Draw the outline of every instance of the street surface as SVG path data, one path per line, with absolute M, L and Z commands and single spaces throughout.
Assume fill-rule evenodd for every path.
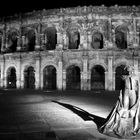
M 1 90 L 0 93 L 0 140 L 118 140 L 118 138 L 114 138 L 104 135 L 100 133 L 97 128 L 101 126 L 105 120 L 105 119 L 115 104 L 118 97 L 118 93 L 112 92 L 91 92 L 69 91 L 62 92 L 54 91 L 44 91 L 22 90 Z

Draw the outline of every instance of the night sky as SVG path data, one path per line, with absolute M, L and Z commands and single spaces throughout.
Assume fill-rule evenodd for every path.
M 18 14 L 28 12 L 33 12 L 31 11 L 36 10 L 50 9 L 59 8 L 75 7 L 79 6 L 86 6 L 93 5 L 98 6 L 103 5 L 108 6 L 112 6 L 117 4 L 118 5 L 126 6 L 133 5 L 140 5 L 140 0 L 2 0 L 2 3 L 0 5 L 0 17 L 11 16 L 15 14 Z

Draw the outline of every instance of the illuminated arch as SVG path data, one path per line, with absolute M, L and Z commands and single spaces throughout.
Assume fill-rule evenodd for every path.
M 92 35 L 92 40 L 91 44 L 93 49 L 102 49 L 103 47 L 103 34 L 102 33 L 98 31 L 94 31 Z
M 27 89 L 35 89 L 35 71 L 33 66 L 26 66 L 24 70 L 24 88 Z
M 117 48 L 122 49 L 126 49 L 127 47 L 127 35 L 129 31 L 129 29 L 124 25 L 120 25 L 116 27 L 115 30 L 115 41 Z
M 7 88 L 16 88 L 17 87 L 16 84 L 17 79 L 16 76 L 16 71 L 15 67 L 9 67 L 7 70 Z
M 43 88 L 49 90 L 56 90 L 57 86 L 56 88 L 57 82 L 56 84 L 57 75 L 56 68 L 52 65 L 47 65 L 43 70 Z
M 66 89 L 69 90 L 80 90 L 81 86 L 81 75 L 80 68 L 78 66 L 74 65 L 69 65 L 71 66 L 67 67 L 66 72 Z
M 94 89 L 100 90 L 104 90 L 105 88 L 105 70 L 103 66 L 99 65 L 94 65 L 94 67 L 92 67 L 91 72 L 91 90 L 96 90 Z

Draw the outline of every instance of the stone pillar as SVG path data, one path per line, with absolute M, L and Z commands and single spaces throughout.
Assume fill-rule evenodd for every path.
M 8 49 L 8 38 L 6 34 L 5 43 L 5 50 L 4 51 Z
M 138 76 L 138 57 L 134 57 L 134 67 L 136 75 Z
M 139 27 L 139 25 L 136 25 L 139 24 L 139 23 L 136 24 L 136 19 L 135 19 L 135 27 L 136 29 L 135 28 L 136 36 L 135 37 L 136 37 L 135 41 L 139 49 L 139 45 L 140 45 L 140 37 L 139 37 L 139 30 L 137 30 L 137 29 L 140 29 L 138 28 Z M 138 26 L 138 27 L 137 26 Z
M 21 51 L 21 44 L 22 40 L 21 31 L 21 27 L 20 29 L 19 33 L 20 32 L 18 37 L 17 40 L 17 49 L 16 47 L 17 51 Z
M 84 50 L 87 50 L 88 48 L 88 41 L 87 43 L 88 38 L 88 34 L 83 32 L 81 35 L 81 43 L 82 45 Z
M 81 80 L 82 84 L 81 82 L 82 86 L 82 90 L 88 90 L 88 60 L 89 59 L 85 58 L 83 60 L 83 72 L 81 73 L 82 77 L 80 78 L 82 78 Z
M 113 90 L 113 56 L 108 56 L 108 73 L 107 78 L 108 76 L 107 85 L 107 90 L 111 90 L 109 91 Z
M 81 78 L 80 83 L 80 90 L 84 90 L 84 81 L 83 72 L 80 72 L 80 80 Z
M 63 88 L 63 74 L 62 76 L 63 70 L 63 65 L 61 59 L 58 63 L 57 76 L 57 88 L 58 90 L 62 90 Z
M 115 82 L 116 78 L 115 75 L 116 77 L 116 72 L 113 72 L 113 85 L 112 90 L 115 90 L 116 83 Z
M 1 61 L 1 88 L 4 88 L 4 71 L 5 67 L 4 69 L 5 65 L 5 61 L 3 61 L 5 60 Z
M 84 33 L 83 32 L 79 32 L 80 36 L 80 42 L 78 48 L 79 49 L 83 49 L 84 45 L 83 47 L 84 43 Z
M 57 44 L 56 49 L 58 50 L 62 50 L 63 46 L 62 44 L 63 42 L 63 36 L 61 32 L 59 30 L 57 33 Z
M 25 44 L 25 36 L 22 36 L 22 46 L 26 45 Z
M 17 89 L 20 89 L 21 81 L 21 68 L 20 59 L 18 57 L 16 64 L 17 62 L 17 66 L 16 75 L 17 79 L 16 83 Z
M 91 71 L 90 71 L 86 74 L 88 74 L 88 81 L 87 79 L 88 83 L 87 81 L 88 85 L 88 90 L 91 90 Z
M 66 90 L 66 70 L 63 70 L 63 90 Z
M 91 31 L 88 31 L 87 34 L 87 49 L 93 48 L 92 47 L 91 45 L 92 41 L 92 35 Z
M 7 88 L 7 71 L 4 67 L 4 79 L 3 77 L 4 88 Z
M 41 85 L 40 86 L 42 90 L 43 88 L 43 71 L 41 71 L 40 74 L 40 83 Z
M 35 41 L 35 48 L 36 52 L 38 50 L 40 50 L 40 42 L 39 44 L 40 40 L 40 36 L 39 33 L 36 32 Z
M 136 20 L 137 19 L 133 18 L 133 44 L 134 48 L 137 47 L 138 47 L 137 36 L 137 32 L 136 27 L 137 25 L 136 24 Z
M 41 33 L 40 36 L 40 50 L 42 50 L 46 49 L 45 46 L 46 42 L 47 44 L 47 39 L 46 34 Z
M 21 69 L 21 80 L 20 85 L 22 90 L 24 87 L 24 69 L 25 68 Z
M 5 46 L 4 41 L 4 34 L 2 37 L 1 50 L 1 52 L 4 52 L 4 44 Z
M 110 16 L 108 19 L 108 24 L 109 28 L 108 31 L 109 33 L 108 32 L 109 36 L 109 42 L 112 42 L 112 20 Z
M 69 40 L 66 32 L 63 32 L 63 39 L 62 37 L 63 42 L 62 40 L 64 46 L 63 49 L 67 49 L 69 44 L 68 40 Z
M 116 40 L 115 35 L 115 29 L 112 29 L 112 37 L 111 35 L 113 45 L 115 49 L 117 47 L 115 41 Z
M 17 42 L 17 51 L 21 51 L 21 36 L 16 39 L 18 39 Z
M 41 87 L 40 84 L 41 83 L 40 80 L 41 82 L 40 77 L 40 57 L 38 55 L 36 59 L 35 73 L 35 89 L 39 89 Z
M 134 46 L 135 46 L 133 42 L 134 38 L 134 33 L 133 32 L 129 32 L 129 35 L 127 32 L 127 47 L 130 48 L 134 48 Z
M 105 90 L 108 90 L 108 72 L 105 72 Z

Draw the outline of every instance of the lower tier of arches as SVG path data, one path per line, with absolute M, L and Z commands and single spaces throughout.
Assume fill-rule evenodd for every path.
M 42 73 L 37 72 L 37 71 L 34 67 L 30 66 L 25 68 L 23 72 L 19 74 L 19 70 L 18 72 L 15 67 L 9 67 L 5 73 L 5 78 L 3 75 L 3 80 L 1 77 L 1 88 L 24 89 L 34 89 L 55 90 L 120 90 L 120 86 L 122 75 L 127 75 L 128 73 L 126 68 L 125 70 L 126 65 L 120 65 L 116 67 L 115 72 L 112 72 L 112 81 L 110 78 L 110 73 L 107 71 L 105 71 L 104 67 L 100 65 L 95 65 L 91 70 L 86 73 L 82 71 L 81 70 L 77 65 L 72 65 L 67 68 L 68 69 L 62 70 L 64 69 L 59 70 L 55 68 L 56 67 L 52 65 L 48 65 L 44 68 Z

